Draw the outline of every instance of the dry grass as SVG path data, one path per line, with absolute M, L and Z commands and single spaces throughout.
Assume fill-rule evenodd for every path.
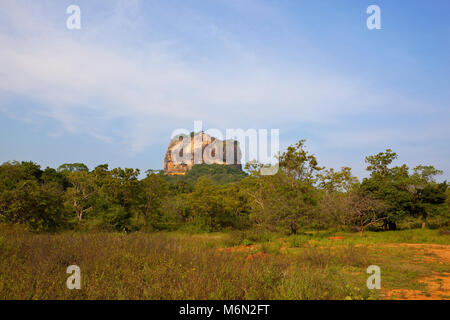
M 408 290 L 432 297 L 438 290 L 441 298 L 449 297 L 444 285 L 438 288 L 422 281 L 431 277 L 447 280 L 444 276 L 449 274 L 448 245 L 389 243 L 390 240 L 409 236 L 414 243 L 427 235 L 427 242 L 448 243 L 448 235 L 440 235 L 436 232 L 419 230 L 405 233 L 374 233 L 362 238 L 354 235 L 346 235 L 339 237 L 301 235 L 285 238 L 258 232 L 237 232 L 226 234 L 138 233 L 125 234 L 117 233 L 86 233 L 32 234 L 16 226 L 0 225 L 0 299 L 350 299 L 391 298 L 389 292 Z M 378 292 L 369 291 L 366 286 L 366 268 L 371 264 L 379 265 L 382 270 L 382 290 Z M 82 290 L 70 290 L 66 288 L 67 267 L 74 264 L 81 268 Z
M 216 250 L 224 244 L 221 238 L 202 238 L 184 235 L 146 234 L 142 233 L 124 234 L 109 233 L 40 235 L 2 226 L 0 230 L 0 298 L 5 299 L 343 299 L 348 298 L 359 299 L 373 297 L 365 286 L 365 281 L 344 271 L 350 265 L 365 271 L 366 265 L 364 252 L 355 253 L 355 247 L 346 247 L 333 251 L 316 248 L 305 248 L 295 254 L 273 250 L 248 258 L 248 252 Z M 70 290 L 66 288 L 66 268 L 73 263 L 81 268 L 82 290 Z

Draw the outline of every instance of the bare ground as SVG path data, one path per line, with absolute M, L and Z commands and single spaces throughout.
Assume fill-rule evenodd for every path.
M 408 289 L 400 289 L 384 290 L 383 293 L 387 299 L 412 300 L 450 300 L 450 273 L 446 272 L 439 273 L 435 272 L 428 276 L 418 279 L 417 281 L 426 285 L 427 290 L 425 291 Z M 438 263 L 444 265 L 450 265 L 450 245 L 424 244 L 414 244 L 401 243 L 397 244 L 388 244 L 385 246 L 394 247 L 405 247 L 417 249 L 418 259 L 426 263 Z

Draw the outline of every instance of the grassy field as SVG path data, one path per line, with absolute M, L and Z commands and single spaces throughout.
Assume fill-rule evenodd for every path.
M 382 232 L 368 232 L 362 237 L 358 234 L 347 233 L 315 232 L 286 237 L 256 231 L 200 234 L 166 233 L 133 233 L 129 234 L 111 233 L 87 233 L 33 234 L 16 227 L 2 225 L 0 229 L 0 299 L 398 299 L 450 299 L 449 285 L 450 273 L 450 237 L 435 230 L 413 230 Z M 67 275 L 66 268 L 70 265 L 77 265 L 81 268 L 82 290 L 69 290 L 66 286 Z M 381 290 L 369 290 L 366 285 L 367 277 L 366 270 L 369 265 L 378 265 L 381 269 Z

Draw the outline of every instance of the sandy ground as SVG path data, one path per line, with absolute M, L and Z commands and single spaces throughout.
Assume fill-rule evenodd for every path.
M 426 277 L 417 280 L 417 281 L 425 284 L 427 288 L 427 293 L 420 290 L 400 289 L 387 290 L 383 291 L 385 298 L 389 299 L 410 300 L 450 300 L 450 273 L 442 272 L 444 273 L 434 273 Z M 424 244 L 405 244 L 402 243 L 398 244 L 389 244 L 386 246 L 399 247 L 406 247 L 418 249 L 418 253 L 422 261 L 430 263 L 437 263 L 450 265 L 450 245 Z
M 383 290 L 382 295 L 383 299 L 414 300 L 450 300 L 450 273 L 442 272 L 444 273 L 433 273 L 426 277 L 416 280 L 425 284 L 427 288 L 427 292 L 419 290 L 401 289 Z M 426 263 L 437 263 L 450 265 L 450 245 L 426 244 L 392 243 L 388 244 L 379 244 L 385 247 L 402 247 L 413 248 L 417 250 L 417 258 Z M 253 253 L 258 250 L 256 245 L 248 245 L 229 248 L 220 248 L 219 251 L 236 252 L 248 252 L 247 261 L 255 258 L 266 258 L 268 255 L 261 252 Z M 342 240 L 344 237 L 330 237 L 331 240 Z M 280 250 L 286 250 L 285 245 Z

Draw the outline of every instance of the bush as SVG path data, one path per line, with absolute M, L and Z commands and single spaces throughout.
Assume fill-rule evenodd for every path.
M 279 253 L 282 246 L 282 243 L 277 241 L 273 242 L 266 242 L 262 243 L 261 247 L 261 251 L 264 253 L 269 254 L 275 254 Z
M 255 243 L 267 242 L 273 240 L 277 238 L 277 234 L 275 233 L 270 232 L 264 229 L 258 229 L 260 228 L 256 229 L 251 229 L 244 232 L 245 238 Z
M 288 240 L 290 247 L 302 247 L 312 238 L 310 235 L 304 234 L 300 234 L 302 235 L 291 235 L 288 239 Z
M 446 236 L 450 236 L 450 229 L 440 229 L 438 232 L 439 235 Z

